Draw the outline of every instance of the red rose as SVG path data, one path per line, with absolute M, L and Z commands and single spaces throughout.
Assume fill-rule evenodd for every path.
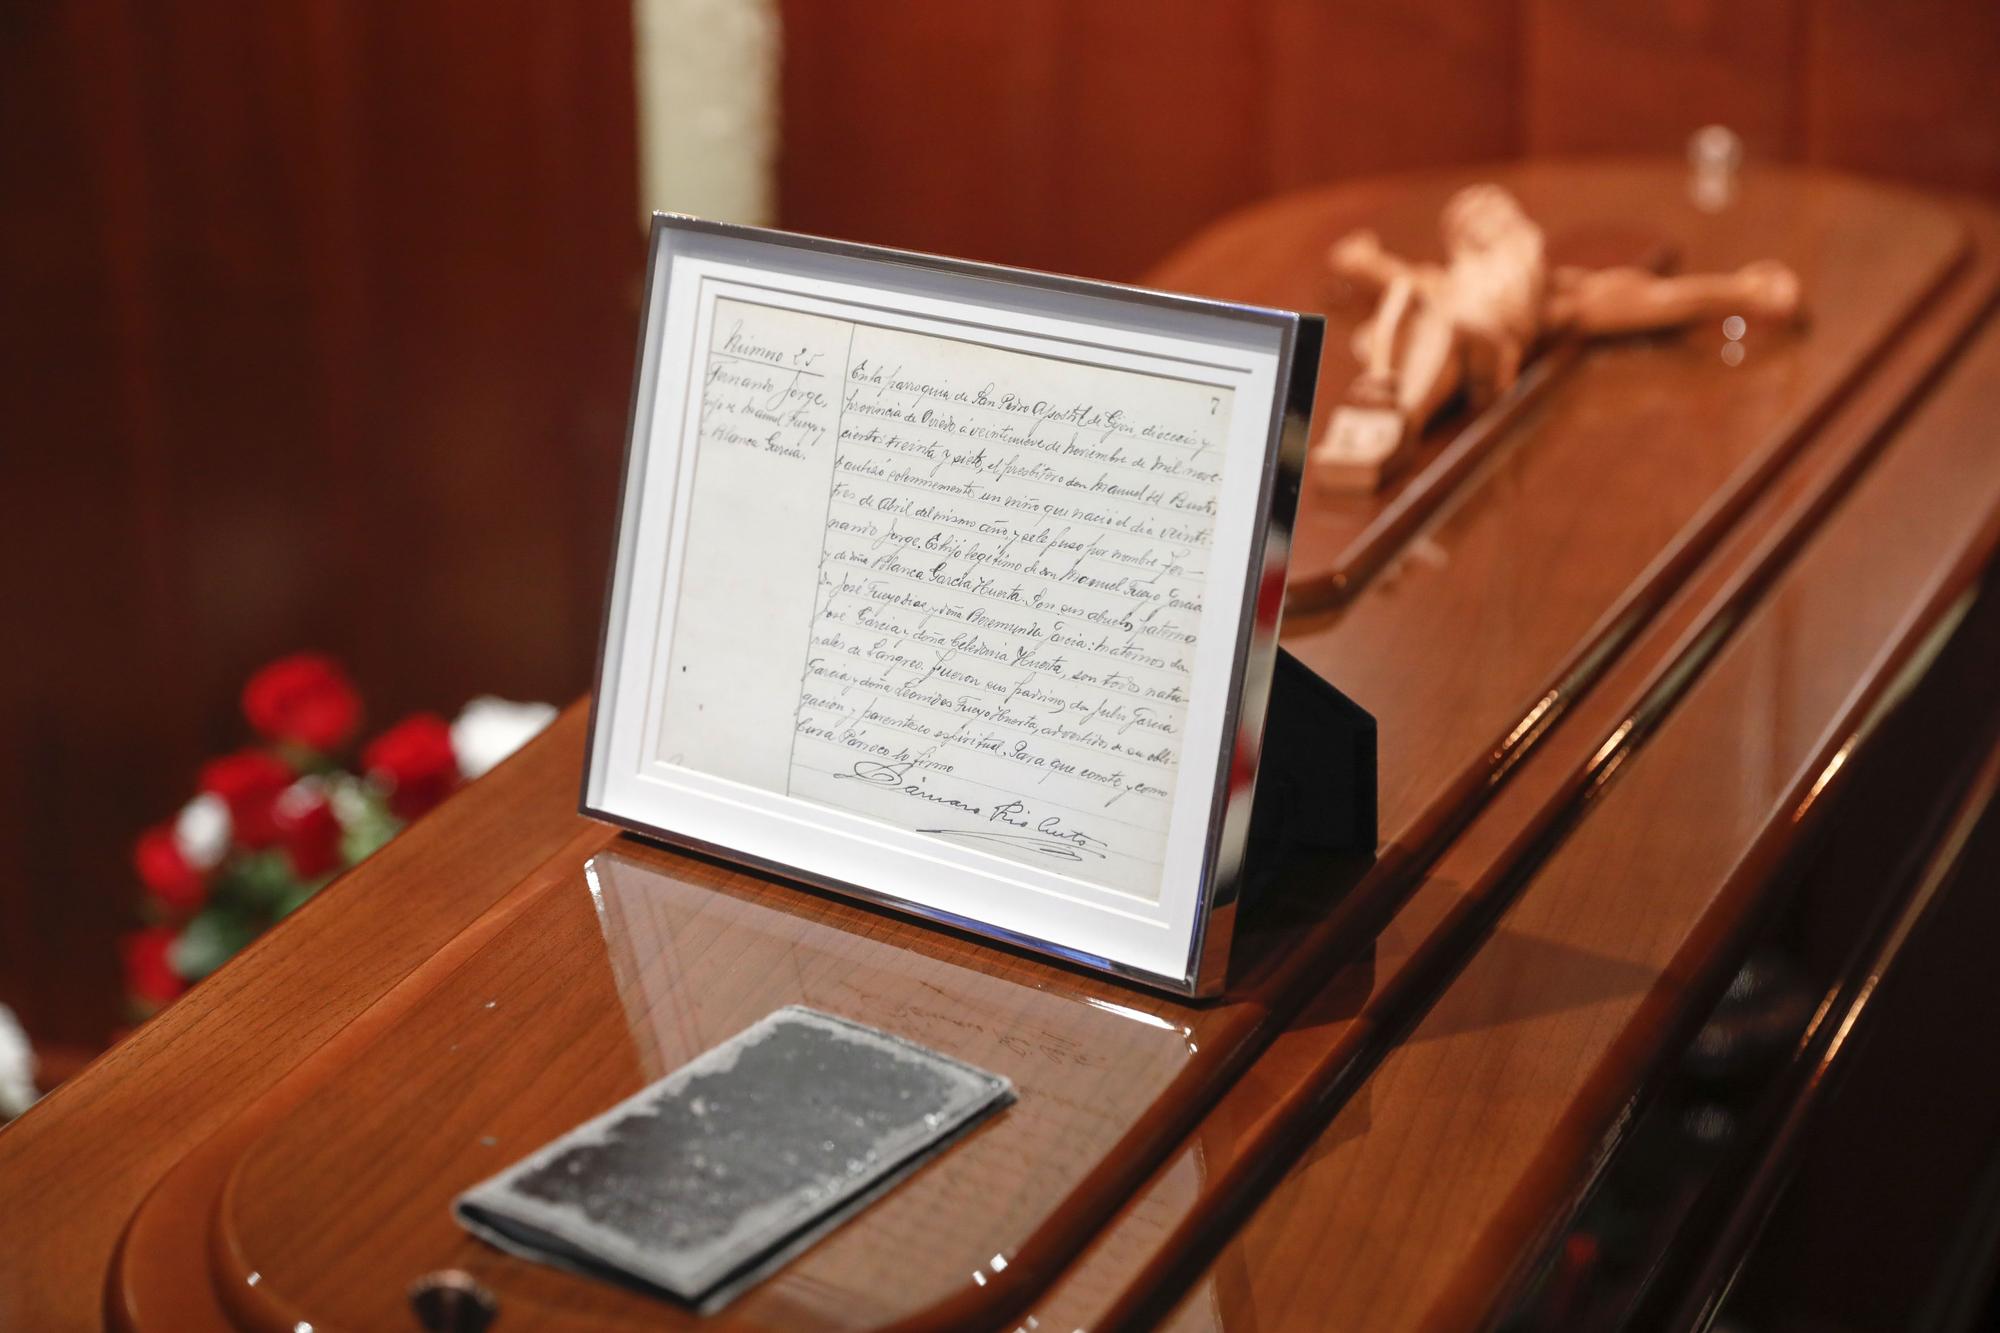
M 352 738 L 360 722 L 361 700 L 348 675 L 333 659 L 321 654 L 301 653 L 274 661 L 251 677 L 242 696 L 243 709 L 251 724 L 267 738 L 325 752 L 336 750 Z
M 172 968 L 168 955 L 178 933 L 171 927 L 153 926 L 125 935 L 119 942 L 128 988 L 132 995 L 149 1005 L 162 1006 L 169 1003 L 186 990 L 186 983 Z
M 164 824 L 148 830 L 141 835 L 134 849 L 133 864 L 147 891 L 163 907 L 176 914 L 190 913 L 199 908 L 206 898 L 206 884 L 202 875 L 191 866 L 180 851 L 171 825 Z
M 296 875 L 302 880 L 313 880 L 339 867 L 342 830 L 331 804 L 315 782 L 300 782 L 288 788 L 275 803 L 274 815 L 282 845 Z
M 402 819 L 413 819 L 436 806 L 458 785 L 460 774 L 447 723 L 435 714 L 418 714 L 407 718 L 372 741 L 363 752 L 363 767 L 385 790 L 391 810 Z
M 200 772 L 198 787 L 222 798 L 229 808 L 235 840 L 251 851 L 268 847 L 280 840 L 273 810 L 278 797 L 292 781 L 294 776 L 289 766 L 269 753 L 247 750 L 209 762 Z

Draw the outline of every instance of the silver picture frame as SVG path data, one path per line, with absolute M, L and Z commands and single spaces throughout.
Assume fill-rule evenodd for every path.
M 579 810 L 634 833 L 955 929 L 1180 995 L 1211 996 L 1224 987 L 1237 910 L 1244 895 L 1251 820 L 1323 329 L 1312 315 L 666 214 L 653 215 L 637 356 Z M 1134 347 L 1213 348 L 1215 364 L 1249 368 L 1241 382 L 1269 389 L 1245 399 L 1242 456 L 1218 484 L 1217 512 L 1250 526 L 1229 563 L 1202 571 L 1208 593 L 1231 612 L 1224 636 L 1203 629 L 1197 650 L 1217 665 L 1186 705 L 1221 743 L 1177 752 L 1174 780 L 1206 818 L 1177 839 L 1157 902 L 1131 904 L 1090 888 L 1052 895 L 1029 881 L 1041 873 L 977 864 L 961 847 L 914 847 L 906 830 L 865 829 L 801 796 L 729 790 L 644 748 L 677 627 L 663 552 L 677 550 L 673 514 L 692 518 L 690 483 L 699 417 L 694 326 L 704 295 L 718 273 L 738 292 L 755 286 L 801 302 L 809 297 L 963 330 L 968 341 L 1031 328 L 1041 347 L 1073 343 L 1081 361 Z

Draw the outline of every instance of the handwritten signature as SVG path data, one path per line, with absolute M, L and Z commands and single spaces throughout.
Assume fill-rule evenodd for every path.
M 920 834 L 985 842 L 1033 851 L 1052 858 L 1078 863 L 1087 856 L 1103 860 L 1106 852 L 1085 844 L 1102 842 L 1074 830 L 1058 829 L 1048 834 L 1011 832 L 981 828 L 921 828 L 914 831 Z M 1044 826 L 1056 826 L 1055 817 L 1043 821 Z
M 889 762 L 864 760 L 853 763 L 851 772 L 834 776 L 888 787 L 914 797 L 985 818 L 985 826 L 920 828 L 913 831 L 925 835 L 969 840 L 1040 853 L 1051 858 L 1075 862 L 1088 857 L 1105 859 L 1104 840 L 1065 825 L 1057 814 L 1035 818 L 1021 799 L 1009 799 L 988 809 L 941 794 L 908 779 L 916 760 Z
M 1079 861 L 1087 856 L 1104 860 L 1104 840 L 1063 825 L 1060 816 L 1051 815 L 1035 820 L 1024 803 L 1016 798 L 994 807 L 988 817 L 988 827 L 919 829 L 918 832 L 937 836 L 960 838 L 1037 852 L 1056 859 Z

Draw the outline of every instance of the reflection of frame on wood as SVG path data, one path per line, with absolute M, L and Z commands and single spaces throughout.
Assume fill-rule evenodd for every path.
M 1373 848 L 1373 722 L 1300 666 L 1280 659 L 1275 638 L 1321 329 L 1316 318 L 684 219 L 657 217 L 583 800 L 584 811 L 671 841 L 1170 989 L 1203 993 L 1220 988 L 1247 858 L 1276 836 Z M 1266 709 L 1298 699 L 1270 750 L 1310 762 L 1258 781 Z

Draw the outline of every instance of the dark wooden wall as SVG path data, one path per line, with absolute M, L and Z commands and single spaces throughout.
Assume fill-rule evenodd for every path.
M 802 229 L 1110 277 L 1135 277 L 1195 227 L 1245 200 L 1314 182 L 1416 166 L 1595 151 L 1682 153 L 1690 132 L 1713 121 L 1734 127 L 1756 156 L 1818 163 L 1966 190 L 2000 191 L 2000 7 L 1987 0 L 1254 0 L 1036 0 L 940 5 L 924 0 L 878 0 L 865 6 L 798 0 L 786 5 L 788 126 L 783 191 L 787 222 Z
M 567 700 L 585 687 L 600 610 L 608 509 L 625 417 L 639 253 L 629 32 L 614 8 L 460 0 L 160 4 L 145 0 L 16 0 L 0 10 L 0 412 L 9 647 L 0 662 L 0 994 L 44 1040 L 99 1042 L 119 1018 L 115 933 L 132 924 L 131 836 L 185 800 L 200 760 L 248 740 L 235 700 L 247 672 L 276 654 L 311 645 L 350 663 L 378 725 L 416 707 L 450 712 L 475 692 Z
M 50 1041 L 99 1043 L 118 1019 L 113 937 L 131 921 L 130 837 L 175 808 L 201 758 L 242 741 L 234 695 L 247 671 L 278 652 L 320 646 L 349 660 L 381 722 L 417 706 L 448 711 L 477 691 L 566 700 L 587 687 L 625 410 L 640 259 L 628 0 L 215 0 L 9 0 L 0 7 L 0 597 L 12 635 L 0 665 L 0 996 Z M 1679 154 L 1691 129 L 1720 119 L 1759 152 L 1972 190 L 2000 190 L 2000 6 L 1982 0 L 988 0 L 785 0 L 783 222 L 804 230 L 1127 279 L 1220 212 L 1274 190 L 1405 167 L 1600 149 Z

